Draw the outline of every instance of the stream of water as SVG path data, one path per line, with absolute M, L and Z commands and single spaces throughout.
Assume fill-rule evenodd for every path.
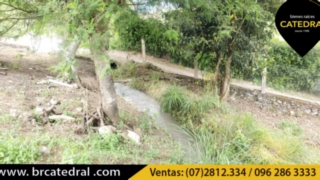
M 120 83 L 115 83 L 115 89 L 117 94 L 123 98 L 129 103 L 134 106 L 140 111 L 148 113 L 151 117 L 155 117 L 155 123 L 159 126 L 165 129 L 170 134 L 173 139 L 179 143 L 186 154 L 185 157 L 193 163 L 198 163 L 200 159 L 199 154 L 196 147 L 196 143 L 192 139 L 190 135 L 185 131 L 179 125 L 170 114 L 162 112 L 159 103 L 155 100 L 142 92 Z

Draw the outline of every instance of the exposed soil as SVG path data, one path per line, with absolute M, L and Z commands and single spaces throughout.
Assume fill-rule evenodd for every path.
M 83 115 L 84 108 L 82 102 L 88 102 L 88 111 L 96 110 L 99 104 L 99 95 L 94 91 L 97 83 L 95 77 L 93 62 L 86 60 L 79 60 L 80 64 L 79 70 L 81 78 L 86 84 L 92 86 L 93 91 L 89 91 L 84 89 L 79 89 L 51 84 L 36 84 L 42 80 L 55 79 L 57 75 L 48 69 L 48 68 L 59 63 L 59 59 L 46 54 L 31 54 L 25 47 L 13 46 L 9 46 L 4 44 L 0 44 L 0 67 L 7 68 L 6 75 L 0 74 L 0 115 L 8 115 L 12 110 L 16 110 L 20 115 L 26 112 L 32 112 L 40 103 L 49 103 L 50 99 L 54 98 L 66 104 L 64 111 L 71 112 L 78 121 L 59 125 L 48 123 L 44 125 L 37 125 L 30 123 L 24 123 L 22 127 L 19 127 L 19 135 L 26 137 L 33 134 L 37 128 L 37 132 L 49 132 L 60 137 L 73 137 L 82 141 L 86 136 L 82 134 L 76 134 L 75 130 L 81 126 L 81 120 L 84 116 Z M 138 123 L 135 117 L 141 116 L 142 114 L 120 97 L 116 97 L 119 109 L 129 115 L 129 119 L 123 122 L 134 130 L 138 134 L 141 136 L 144 134 L 140 128 Z M 153 138 L 169 137 L 167 133 L 160 129 L 153 127 L 148 137 Z M 168 155 L 168 150 L 159 151 L 162 157 L 150 162 L 156 164 L 164 160 Z M 7 131 L 12 124 L 0 123 L 0 132 Z M 162 149 L 161 144 L 157 141 L 153 141 L 152 147 Z M 151 144 L 143 144 L 137 148 L 147 149 Z M 83 108 L 82 112 L 78 112 L 76 108 Z M 131 163 L 129 162 L 114 162 L 120 164 Z M 43 159 L 40 163 L 47 163 Z

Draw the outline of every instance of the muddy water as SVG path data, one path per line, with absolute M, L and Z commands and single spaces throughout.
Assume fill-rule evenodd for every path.
M 171 136 L 174 140 L 178 142 L 186 154 L 185 158 L 192 163 L 199 163 L 199 159 L 196 146 L 194 142 L 189 134 L 179 127 L 179 125 L 170 114 L 165 113 L 161 111 L 159 103 L 155 100 L 142 92 L 127 86 L 119 83 L 115 83 L 115 89 L 117 94 L 123 98 L 129 103 L 134 106 L 140 111 L 145 112 L 154 117 L 155 123 L 159 126 L 165 129 Z

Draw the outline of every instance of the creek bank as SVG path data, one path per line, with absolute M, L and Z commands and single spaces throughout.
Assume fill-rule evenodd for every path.
M 170 114 L 162 112 L 159 103 L 155 100 L 144 93 L 140 91 L 120 83 L 115 83 L 116 94 L 121 97 L 129 103 L 140 111 L 148 113 L 152 117 L 154 117 L 155 123 L 159 126 L 163 128 L 170 134 L 173 139 L 179 143 L 184 151 L 185 151 L 187 160 L 189 160 L 193 163 L 197 163 L 201 161 L 197 149 L 196 144 L 188 133 L 182 129 L 178 123 L 174 119 Z

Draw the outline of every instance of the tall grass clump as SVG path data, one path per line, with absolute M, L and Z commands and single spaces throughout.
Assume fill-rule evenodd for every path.
M 182 107 L 185 103 L 187 99 L 186 91 L 185 88 L 175 85 L 168 88 L 161 97 L 160 99 L 161 105 L 161 109 L 165 111 L 163 112 L 169 112 L 167 113 L 173 112 L 177 112 L 181 111 Z
M 207 112 L 211 109 L 217 107 L 218 107 L 218 101 L 214 96 L 206 95 L 201 97 L 197 97 L 191 98 L 192 97 L 187 98 L 182 106 L 182 115 L 188 119 L 186 120 L 196 121 L 201 119 L 204 115 Z
M 216 117 L 209 120 L 203 121 L 202 125 L 195 127 L 191 124 L 188 129 L 194 136 L 197 142 L 198 148 L 202 162 L 200 163 L 209 164 L 296 164 L 315 163 L 315 161 L 308 149 L 304 145 L 303 140 L 296 136 L 290 136 L 285 132 L 277 130 L 270 130 L 257 124 L 253 117 L 250 115 L 245 113 L 241 114 L 225 115 L 224 119 L 222 120 Z
M 282 121 L 276 124 L 276 127 L 282 130 L 287 133 L 295 136 L 299 136 L 302 135 L 303 131 L 301 127 L 295 122 L 290 121 L 286 120 Z
M 140 80 L 136 78 L 132 78 L 130 82 L 129 81 L 128 85 L 133 88 L 141 91 L 145 91 L 146 87 L 146 84 L 141 81 Z
M 166 112 L 170 113 L 174 116 L 180 121 L 184 123 L 188 121 L 189 120 L 193 121 L 197 121 L 201 119 L 207 111 L 208 112 L 211 108 L 218 107 L 218 99 L 214 96 L 207 94 L 200 97 L 196 96 L 194 97 L 188 96 L 188 94 L 187 90 L 179 86 L 174 85 L 174 86 L 169 87 L 162 95 L 160 99 L 162 111 L 163 110 Z

